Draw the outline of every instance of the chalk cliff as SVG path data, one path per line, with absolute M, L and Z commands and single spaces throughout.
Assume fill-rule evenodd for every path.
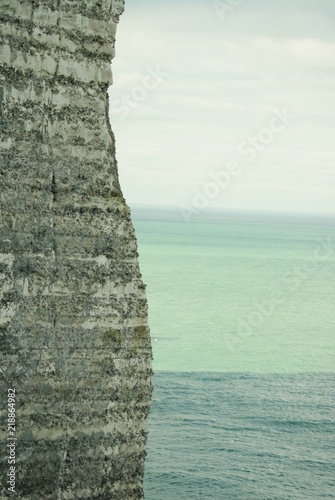
M 0 0 L 0 133 L 0 267 L 1 423 L 0 464 L 1 498 L 8 497 L 8 453 L 7 403 L 8 389 L 15 389 L 15 491 L 19 499 L 143 499 L 142 483 L 146 436 L 146 424 L 151 394 L 151 350 L 147 320 L 147 304 L 138 264 L 137 246 L 129 211 L 119 186 L 114 138 L 109 124 L 107 89 L 111 82 L 110 62 L 114 55 L 116 27 L 124 6 L 121 0 Z

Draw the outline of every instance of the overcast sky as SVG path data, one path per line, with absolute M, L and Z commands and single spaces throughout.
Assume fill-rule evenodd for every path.
M 184 210 L 199 210 L 204 207 L 329 212 L 335 213 L 335 2 L 331 0 L 176 0 L 126 0 L 126 8 L 118 27 L 115 58 L 112 64 L 114 83 L 110 90 L 110 117 L 115 135 L 121 185 L 128 204 L 174 205 Z

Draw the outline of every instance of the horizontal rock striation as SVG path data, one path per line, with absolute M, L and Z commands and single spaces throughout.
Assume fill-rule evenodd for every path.
M 109 124 L 107 89 L 111 82 L 110 62 L 114 54 L 116 25 L 123 10 L 123 0 L 0 0 L 0 153 L 0 267 L 1 419 L 1 499 L 9 496 L 7 477 L 8 469 L 7 390 L 14 387 L 16 393 L 16 423 L 15 494 L 19 499 L 143 499 L 142 484 L 146 437 L 146 424 L 151 394 L 151 349 L 147 320 L 147 304 L 138 264 L 137 246 L 129 211 L 119 186 L 114 138 Z

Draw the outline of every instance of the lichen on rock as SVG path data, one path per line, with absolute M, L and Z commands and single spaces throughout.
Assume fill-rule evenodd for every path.
M 0 0 L 0 284 L 1 400 L 2 422 L 6 421 L 7 390 L 14 386 L 16 391 L 16 494 L 19 499 L 143 499 L 143 472 L 147 431 L 146 426 L 152 389 L 151 348 L 147 317 L 147 302 L 138 263 L 137 245 L 131 218 L 119 184 L 114 139 L 108 120 L 108 88 L 111 82 L 110 62 L 114 54 L 116 26 L 125 4 L 122 0 Z M 7 498 L 7 429 L 1 425 L 0 498 Z

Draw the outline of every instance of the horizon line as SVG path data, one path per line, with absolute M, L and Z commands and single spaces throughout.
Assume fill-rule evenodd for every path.
M 241 207 L 243 208 L 229 207 L 205 207 L 207 208 L 195 209 L 199 212 L 194 216 L 199 216 L 206 213 L 238 213 L 242 214 L 251 213 L 274 214 L 297 215 L 331 216 L 335 218 L 335 212 L 314 211 L 302 210 L 269 209 L 263 208 L 249 208 Z M 185 205 L 170 205 L 138 203 L 127 203 L 130 209 L 146 209 L 151 210 L 158 209 L 162 210 L 179 211 L 183 208 L 192 210 L 192 208 Z

